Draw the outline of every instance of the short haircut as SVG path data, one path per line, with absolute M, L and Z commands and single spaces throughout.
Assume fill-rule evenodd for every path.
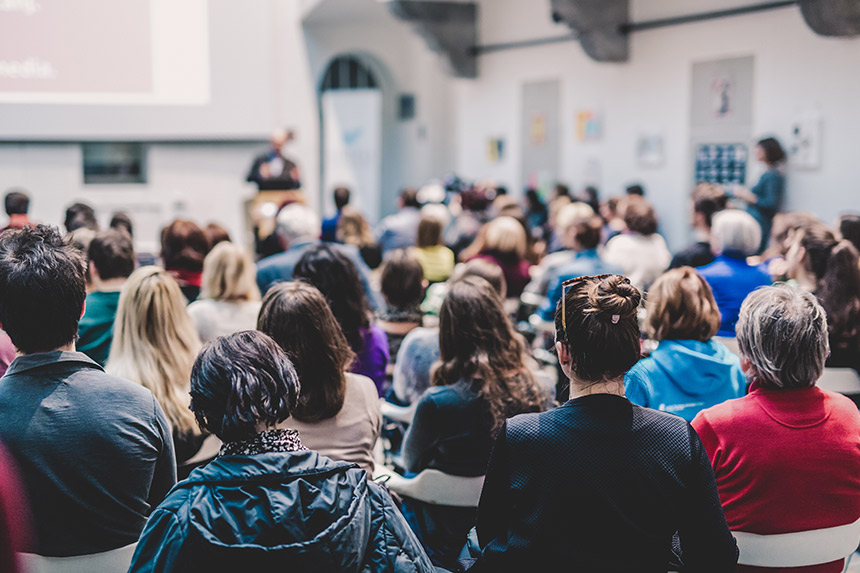
M 340 186 L 335 188 L 333 192 L 333 197 L 336 208 L 339 210 L 348 204 L 350 200 L 350 191 L 348 188 Z
M 109 224 L 111 229 L 123 230 L 133 237 L 133 223 L 129 215 L 124 212 L 115 212 Z
M 305 205 L 298 203 L 292 203 L 283 207 L 279 212 L 276 219 L 278 232 L 287 242 L 292 242 L 300 238 L 308 238 L 315 239 L 319 238 L 321 231 L 321 221 L 315 212 Z
M 491 286 L 499 295 L 502 300 L 506 299 L 507 289 L 506 282 L 503 271 L 498 265 L 483 259 L 474 259 L 456 267 L 448 282 L 451 285 L 468 277 L 474 276 L 482 278 L 488 282 Z
M 416 188 L 408 187 L 401 190 L 400 197 L 403 207 L 420 207 L 420 203 L 418 199 L 418 194 Z
M 667 271 L 652 284 L 647 295 L 645 329 L 651 340 L 695 340 L 706 342 L 716 334 L 720 327 L 721 316 L 709 285 L 693 268 L 685 266 Z
M 51 351 L 75 341 L 86 295 L 85 262 L 80 252 L 68 244 L 56 228 L 44 225 L 10 230 L 0 235 L 0 322 L 18 350 L 26 354 Z
M 717 213 L 713 218 L 713 223 L 711 233 L 711 243 L 712 249 L 716 254 L 727 253 L 744 256 L 752 255 L 759 249 L 761 237 L 761 226 L 748 212 L 737 209 L 729 209 Z
M 579 381 L 597 383 L 621 378 L 640 359 L 640 333 L 637 316 L 641 295 L 625 276 L 613 275 L 599 277 L 584 277 L 574 282 L 563 294 L 564 305 L 559 300 L 555 316 L 556 340 L 565 345 L 571 356 L 570 369 Z
M 829 349 L 826 314 L 814 295 L 786 285 L 758 288 L 749 294 L 742 304 L 736 330 L 740 354 L 750 362 L 750 368 L 747 374 L 749 378 L 767 389 L 786 389 L 810 387 L 814 385 L 823 372 Z
M 442 244 L 443 222 L 434 216 L 422 215 L 418 225 L 417 234 L 417 246 L 420 248 L 437 246 Z
M 71 233 L 80 228 L 86 228 L 97 232 L 99 229 L 94 210 L 91 206 L 79 202 L 68 207 L 65 214 L 64 225 L 67 231 Z
M 136 261 L 133 242 L 129 234 L 125 232 L 111 229 L 97 234 L 90 243 L 87 252 L 88 260 L 92 262 L 101 280 L 107 280 L 117 278 L 126 278 L 133 272 Z
M 637 195 L 632 195 L 621 202 L 621 207 L 622 217 L 626 225 L 629 230 L 642 235 L 651 235 L 657 232 L 658 224 L 655 212 L 653 208 L 648 201 Z
M 711 227 L 714 214 L 726 208 L 728 198 L 721 186 L 708 183 L 699 183 L 692 192 L 694 211 L 703 215 L 706 226 Z
M 163 229 L 161 237 L 161 257 L 165 268 L 169 270 L 185 270 L 193 272 L 198 272 L 202 271 L 204 260 L 209 251 L 209 242 L 203 230 L 192 221 L 177 219 Z
M 765 160 L 768 165 L 775 165 L 785 160 L 787 156 L 783 148 L 777 139 L 771 137 L 767 137 L 758 141 L 757 144 L 764 152 L 765 156 Z
M 190 406 L 201 429 L 212 433 L 225 442 L 239 441 L 251 438 L 257 433 L 257 426 L 273 426 L 287 419 L 298 404 L 300 388 L 299 379 L 289 358 L 273 339 L 259 331 L 244 331 L 218 338 L 204 347 L 193 366 L 190 387 L 191 401 Z
M 593 215 L 587 219 L 579 221 L 573 228 L 573 238 L 582 250 L 587 250 L 596 249 L 600 244 L 602 236 L 603 226 L 603 219 L 597 215 Z
M 424 279 L 422 266 L 418 260 L 407 251 L 398 249 L 391 252 L 385 257 L 380 279 L 380 289 L 388 305 L 398 308 L 409 308 L 419 305 L 423 299 L 424 289 L 423 283 Z
M 207 238 L 210 249 L 216 245 L 223 242 L 230 242 L 231 238 L 228 231 L 224 227 L 217 223 L 209 223 L 203 230 Z
M 634 195 L 642 197 L 645 193 L 643 186 L 639 184 L 633 184 L 628 186 L 627 186 L 625 191 L 627 195 Z
M 250 254 L 244 249 L 229 242 L 221 242 L 216 245 L 204 259 L 203 269 L 201 298 L 229 301 L 239 301 L 260 300 L 260 294 L 256 281 L 256 267 Z
M 16 190 L 6 194 L 5 199 L 5 210 L 7 215 L 24 214 L 28 214 L 30 199 L 24 192 Z
M 575 201 L 561 206 L 555 215 L 555 227 L 557 235 L 564 238 L 569 229 L 581 221 L 586 220 L 595 214 L 593 208 L 587 203 L 580 201 Z

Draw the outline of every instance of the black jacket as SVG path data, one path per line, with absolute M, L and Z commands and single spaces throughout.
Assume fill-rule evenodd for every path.
M 268 453 L 249 456 L 223 456 L 191 473 L 188 479 L 179 483 L 151 516 L 142 535 L 129 572 L 212 571 L 233 571 L 420 572 L 435 571 L 424 551 L 384 488 L 367 480 L 365 472 L 353 464 L 333 461 L 311 450 L 288 453 Z

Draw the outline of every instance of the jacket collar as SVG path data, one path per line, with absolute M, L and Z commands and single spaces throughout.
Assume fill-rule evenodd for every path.
M 92 368 L 103 371 L 102 367 L 86 355 L 80 352 L 60 351 L 52 351 L 50 352 L 36 353 L 23 355 L 16 358 L 9 366 L 6 372 L 7 376 L 55 364 L 66 363 Z

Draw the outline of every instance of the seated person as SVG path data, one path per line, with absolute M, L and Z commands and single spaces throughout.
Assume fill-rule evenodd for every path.
M 713 215 L 726 208 L 728 198 L 721 186 L 709 183 L 699 183 L 695 188 L 692 195 L 692 224 L 696 238 L 696 243 L 676 253 L 672 259 L 669 269 L 679 268 L 683 266 L 698 267 L 710 264 L 715 259 L 710 244 L 710 237 Z
M 720 326 L 720 315 L 708 284 L 689 266 L 669 271 L 656 280 L 649 290 L 646 308 L 645 330 L 651 340 L 659 342 L 657 348 L 647 357 L 642 359 L 628 371 L 625 377 L 625 395 L 635 404 L 672 413 L 691 421 L 699 411 L 730 399 L 741 397 L 745 394 L 746 384 L 739 358 L 724 345 L 713 338 Z
M 426 285 L 421 265 L 416 258 L 411 255 L 409 251 L 395 250 L 387 255 L 381 272 L 380 283 L 381 292 L 386 304 L 385 310 L 377 313 L 376 323 L 386 334 L 389 346 L 389 369 L 391 369 L 403 340 L 409 332 L 422 325 L 423 317 L 420 306 L 423 299 Z
M 713 465 L 719 494 L 729 527 L 735 531 L 763 535 L 819 530 L 853 523 L 860 518 L 860 415 L 855 404 L 846 397 L 814 386 L 823 372 L 828 350 L 827 323 L 824 310 L 813 295 L 788 286 L 760 288 L 749 295 L 743 303 L 737 325 L 737 335 L 743 366 L 752 382 L 749 394 L 700 412 L 692 424 L 701 439 Z M 829 563 L 808 567 L 782 568 L 777 571 L 842 572 L 845 560 L 840 558 Z M 738 567 L 737 571 L 770 571 L 778 569 Z
M 465 250 L 460 256 L 469 259 L 485 260 L 500 267 L 504 274 L 509 297 L 518 298 L 522 293 L 530 280 L 530 264 L 527 258 L 528 250 L 528 237 L 524 226 L 515 218 L 511 216 L 498 216 L 485 225 L 475 242 L 468 250 L 478 252 L 470 258 Z
M 698 273 L 708 282 L 721 315 L 721 325 L 717 336 L 735 337 L 735 328 L 741 304 L 748 294 L 757 288 L 772 284 L 768 272 L 761 267 L 749 264 L 745 258 L 756 253 L 759 247 L 761 229 L 755 219 L 749 214 L 741 210 L 732 209 L 719 212 L 715 215 L 711 238 L 711 245 L 716 257 L 713 263 L 697 269 Z
M 166 271 L 176 279 L 187 302 L 192 302 L 197 299 L 201 291 L 203 264 L 205 258 L 210 250 L 209 240 L 203 230 L 192 221 L 176 219 L 161 231 L 161 255 L 162 263 Z
M 450 277 L 455 265 L 455 254 L 443 242 L 443 223 L 438 216 L 423 214 L 418 225 L 416 246 L 408 250 L 419 262 L 423 270 L 423 276 L 430 284 L 444 281 Z
M 675 533 L 679 538 L 685 570 L 700 572 L 734 572 L 737 549 L 719 506 L 713 473 L 703 446 L 689 424 L 680 417 L 636 406 L 624 397 L 624 375 L 639 359 L 639 328 L 636 314 L 642 295 L 625 277 L 614 275 L 572 280 L 556 315 L 558 359 L 571 383 L 571 401 L 547 413 L 518 415 L 502 424 L 488 468 L 478 512 L 477 535 L 481 550 L 474 571 L 555 571 L 562 562 L 569 571 L 669 571 Z
M 553 234 L 560 238 L 562 249 L 550 253 L 543 257 L 538 265 L 531 269 L 531 280 L 526 287 L 525 292 L 532 293 L 542 297 L 547 295 L 547 290 L 557 275 L 559 269 L 576 259 L 581 249 L 577 240 L 577 230 L 581 224 L 592 218 L 595 214 L 593 208 L 584 202 L 578 201 L 563 205 L 552 219 L 554 223 Z
M 106 364 L 113 337 L 113 327 L 120 295 L 120 291 L 135 267 L 136 259 L 131 236 L 122 231 L 110 230 L 96 235 L 88 247 L 89 273 L 92 287 L 87 295 L 85 312 L 79 323 L 77 349 L 87 355 L 102 366 Z
M 258 330 L 272 337 L 288 355 L 302 383 L 301 397 L 286 425 L 299 431 L 306 446 L 332 459 L 358 464 L 371 475 L 373 471 L 373 449 L 381 430 L 381 416 L 378 396 L 374 382 L 362 375 L 347 372 L 355 356 L 321 293 L 314 287 L 302 282 L 289 282 L 276 284 L 266 295 L 257 325 Z
M 658 231 L 658 222 L 653 208 L 648 201 L 635 193 L 620 201 L 619 210 L 626 228 L 623 232 L 608 241 L 602 254 L 605 261 L 610 264 L 621 268 L 623 272 L 638 288 L 647 289 L 653 281 L 668 268 L 672 258 L 665 241 Z
M 131 382 L 105 374 L 100 365 L 75 349 L 75 339 L 85 300 L 85 264 L 79 252 L 68 244 L 53 227 L 42 225 L 4 232 L 0 237 L 0 322 L 20 354 L 9 367 L 0 384 L 0 439 L 15 461 L 30 504 L 36 543 L 32 550 L 39 555 L 55 557 L 75 556 L 109 551 L 135 543 L 152 508 L 160 502 L 175 483 L 176 471 L 169 423 L 151 391 Z
M 535 380 L 527 365 L 525 347 L 506 316 L 501 299 L 486 280 L 476 277 L 468 277 L 453 284 L 442 306 L 440 317 L 440 361 L 433 373 L 432 386 L 418 402 L 413 421 L 405 437 L 402 453 L 406 471 L 415 473 L 428 468 L 459 476 L 484 476 L 495 434 L 507 417 L 524 412 L 540 412 L 551 405 L 551 400 Z M 448 568 L 456 558 L 475 519 L 475 509 L 431 506 L 410 500 L 424 544 L 435 563 Z
M 300 405 L 300 382 L 288 356 L 271 338 L 257 331 L 245 331 L 211 341 L 198 356 L 191 378 L 192 409 L 201 427 L 224 441 L 219 457 L 178 484 L 147 521 L 129 572 L 234 571 L 435 571 L 386 489 L 367 479 L 365 472 L 348 463 L 333 461 L 303 446 L 299 433 L 283 425 Z

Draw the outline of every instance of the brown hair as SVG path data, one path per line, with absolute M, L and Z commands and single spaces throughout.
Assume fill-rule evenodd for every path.
M 487 401 L 493 421 L 492 432 L 498 430 L 506 418 L 519 413 L 541 411 L 545 402 L 540 389 L 526 365 L 525 346 L 521 338 L 514 330 L 504 311 L 502 300 L 488 282 L 478 277 L 468 277 L 452 284 L 440 310 L 440 361 L 436 364 L 432 373 L 433 384 L 439 386 L 452 384 L 464 380 L 480 384 L 479 394 Z
M 556 339 L 566 345 L 571 357 L 570 368 L 579 380 L 596 383 L 617 379 L 623 376 L 640 358 L 640 333 L 637 318 L 637 310 L 642 296 L 625 276 L 607 275 L 594 277 L 583 277 L 573 282 L 563 295 L 565 304 L 559 303 L 555 314 Z M 563 309 L 566 313 L 563 319 Z
M 574 238 L 579 247 L 584 250 L 588 250 L 597 248 L 601 241 L 603 226 L 603 220 L 600 216 L 594 215 L 587 219 L 576 222 L 573 227 Z
M 202 229 L 190 220 L 175 220 L 163 229 L 161 236 L 161 257 L 166 270 L 184 270 L 196 272 L 202 271 L 204 260 L 210 249 L 208 238 Z
M 703 182 L 696 185 L 692 194 L 694 212 L 702 214 L 708 227 L 712 226 L 712 218 L 714 214 L 726 208 L 728 198 L 722 187 L 718 185 L 710 183 Z
M 636 233 L 644 235 L 651 235 L 657 232 L 658 225 L 656 216 L 653 208 L 648 201 L 639 196 L 631 195 L 622 201 L 621 206 L 622 217 L 628 229 Z
M 442 239 L 443 223 L 436 217 L 424 215 L 419 222 L 417 232 L 417 247 L 421 248 L 437 246 L 442 244 Z
M 795 212 L 789 212 L 787 213 L 778 213 L 774 216 L 771 229 L 768 248 L 762 255 L 763 260 L 777 256 L 784 256 L 787 252 L 790 246 L 790 240 L 797 230 L 819 223 L 818 218 L 809 213 Z
M 709 285 L 693 268 L 685 266 L 667 271 L 651 285 L 647 297 L 647 314 L 645 322 L 645 330 L 650 338 L 657 341 L 670 339 L 708 341 L 716 334 L 720 326 L 721 316 Z
M 388 305 L 398 308 L 407 308 L 416 307 L 422 302 L 424 291 L 423 278 L 423 270 L 418 260 L 403 249 L 399 249 L 391 252 L 387 255 L 381 272 L 380 283 L 380 289 Z
M 336 231 L 337 239 L 345 244 L 363 247 L 374 244 L 375 240 L 370 226 L 360 211 L 347 205 L 342 208 L 338 221 Z
M 333 417 L 341 410 L 345 398 L 346 384 L 345 372 L 354 359 L 354 355 L 325 298 L 314 286 L 301 282 L 276 283 L 267 293 L 263 300 L 257 324 L 257 329 L 272 337 L 286 353 L 294 365 L 301 384 L 301 391 L 298 407 L 291 412 L 295 418 L 304 422 L 315 422 Z
M 456 267 L 448 282 L 450 285 L 467 277 L 474 276 L 482 278 L 488 282 L 499 295 L 503 301 L 506 297 L 507 289 L 505 277 L 501 267 L 484 259 L 474 259 Z
M 222 226 L 214 222 L 209 224 L 204 228 L 204 232 L 209 242 L 209 249 L 222 242 L 232 242 L 228 231 Z

